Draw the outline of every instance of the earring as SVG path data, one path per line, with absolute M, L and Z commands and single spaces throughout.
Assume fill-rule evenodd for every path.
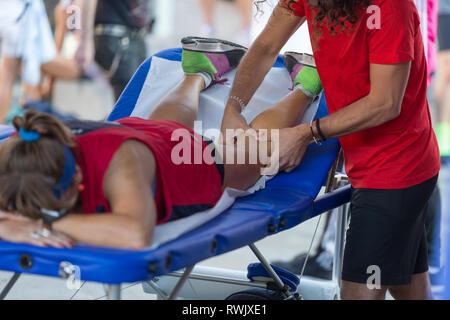
M 79 192 L 83 192 L 85 189 L 85 185 L 80 183 L 77 187 L 77 188 Z

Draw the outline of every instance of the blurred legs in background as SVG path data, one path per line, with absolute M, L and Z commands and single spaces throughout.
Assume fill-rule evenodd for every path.
M 0 78 L 0 123 L 4 123 L 6 119 L 12 103 L 14 85 L 20 73 L 24 92 L 23 103 L 42 100 L 41 88 L 42 82 L 42 73 L 58 78 L 71 79 L 79 79 L 81 71 L 76 62 L 62 57 L 57 52 L 43 1 L 39 0 L 25 2 L 17 0 L 7 1 L 1 2 L 0 13 L 0 21 L 6 20 L 0 27 L 0 37 L 2 41 L 1 51 L 2 55 Z M 16 104 L 15 109 L 20 109 Z M 12 115 L 17 111 L 13 110 Z
M 450 156 L 450 35 L 447 30 L 450 30 L 450 14 L 439 14 L 439 26 L 438 30 L 439 36 L 439 50 L 438 61 L 439 65 L 436 79 L 435 96 L 438 112 L 438 119 L 436 127 L 436 132 L 442 157 L 446 157 Z
M 250 28 L 251 24 L 253 0 L 234 0 L 240 12 L 241 18 L 241 28 L 237 35 L 235 39 L 228 39 L 235 41 L 235 42 L 248 47 L 250 40 Z M 202 36 L 211 38 L 216 37 L 216 28 L 214 24 L 214 16 L 215 4 L 216 0 L 198 0 L 201 7 L 204 19 L 204 23 L 202 29 Z M 232 21 L 233 24 L 236 21 Z
M 16 58 L 3 57 L 0 68 L 0 124 L 3 124 L 5 121 L 11 104 L 14 85 L 17 76 L 20 68 L 20 59 Z

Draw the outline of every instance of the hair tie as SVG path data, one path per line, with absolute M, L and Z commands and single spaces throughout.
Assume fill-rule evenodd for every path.
M 34 130 L 30 131 L 27 131 L 22 128 L 19 131 L 19 135 L 22 139 L 23 141 L 28 142 L 32 142 L 40 140 L 41 136 L 41 135 L 38 131 Z

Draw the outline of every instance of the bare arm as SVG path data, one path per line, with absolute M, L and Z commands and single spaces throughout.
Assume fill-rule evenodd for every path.
M 65 235 L 55 232 L 47 237 L 41 236 L 37 238 L 30 236 L 34 233 L 38 233 L 43 229 L 43 225 L 42 221 L 32 220 L 21 215 L 17 214 L 8 213 L 0 211 L 0 239 L 3 240 L 15 243 L 21 243 L 44 247 L 49 246 L 60 248 L 70 248 L 74 246 L 75 242 Z
M 320 120 L 320 127 L 326 138 L 333 138 L 340 137 L 381 125 L 389 121 L 394 119 L 400 115 L 402 102 L 410 75 L 411 62 L 389 65 L 371 64 L 370 69 L 371 90 L 368 95 L 344 108 Z M 313 142 L 309 124 L 303 124 L 294 128 L 281 130 L 279 140 L 283 142 L 280 146 L 280 169 L 290 171 L 294 169 L 300 162 L 307 145 Z
M 81 32 L 80 43 L 75 56 L 78 63 L 85 69 L 90 66 L 94 59 L 95 52 L 94 41 L 94 31 L 95 19 L 98 0 L 80 0 L 81 24 Z
M 58 221 L 54 225 L 55 230 L 68 235 L 77 241 L 93 245 L 139 249 L 149 245 L 153 237 L 153 231 L 156 224 L 156 209 L 151 188 L 156 169 L 155 161 L 153 156 L 146 146 L 136 141 L 127 141 L 119 148 L 109 166 L 104 179 L 104 192 L 113 213 L 88 215 L 72 214 Z
M 268 23 L 263 31 L 255 41 L 247 53 L 243 58 L 239 66 L 230 95 L 239 97 L 247 105 L 271 68 L 276 60 L 281 49 L 292 35 L 303 23 L 307 19 L 296 16 L 287 9 L 277 5 Z M 249 128 L 244 119 L 240 116 L 241 108 L 239 104 L 234 100 L 229 100 L 226 107 L 222 127 L 222 133 L 227 129 Z

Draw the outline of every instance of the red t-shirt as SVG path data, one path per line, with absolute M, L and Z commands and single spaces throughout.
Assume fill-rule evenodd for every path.
M 423 182 L 438 174 L 440 167 L 439 149 L 433 129 L 426 95 L 427 87 L 427 69 L 418 13 L 412 0 L 372 0 L 372 5 L 379 7 L 377 11 L 363 12 L 358 22 L 344 31 L 331 36 L 328 27 L 319 28 L 314 20 L 318 9 L 307 4 L 307 0 L 299 0 L 291 6 L 297 16 L 307 17 L 315 59 L 323 85 L 330 114 L 337 111 L 368 95 L 370 91 L 370 64 L 393 64 L 412 61 L 410 76 L 401 109 L 400 116 L 382 125 L 340 138 L 345 157 L 345 167 L 354 188 L 391 189 L 406 188 Z M 375 13 L 379 13 L 380 29 L 374 28 L 376 22 Z

